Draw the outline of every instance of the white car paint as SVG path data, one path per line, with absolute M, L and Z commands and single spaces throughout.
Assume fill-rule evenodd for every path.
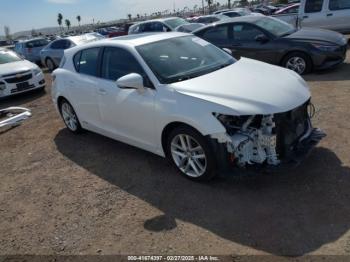
M 4 97 L 26 92 L 37 89 L 44 88 L 45 86 L 44 75 L 41 69 L 35 64 L 26 60 L 21 59 L 20 61 L 12 62 L 10 63 L 0 64 L 0 97 Z M 24 90 L 18 91 L 18 85 L 23 83 L 28 83 L 29 87 Z M 24 76 L 28 76 L 28 80 L 22 81 L 19 79 Z M 14 52 L 4 49 L 0 50 L 0 55 L 4 52 Z M 11 83 L 8 83 L 9 79 L 16 79 L 16 78 L 20 80 L 11 81 Z
M 107 40 L 89 44 L 82 47 L 76 47 L 65 51 L 66 62 L 63 67 L 53 71 L 54 79 L 52 91 L 52 100 L 58 109 L 58 98 L 63 97 L 71 103 L 78 117 L 83 128 L 141 148 L 165 157 L 161 139 L 164 128 L 171 123 L 178 122 L 184 123 L 193 127 L 203 135 L 211 135 L 217 138 L 226 133 L 226 129 L 212 113 L 232 115 L 261 114 L 270 114 L 284 112 L 301 105 L 310 99 L 310 93 L 306 84 L 302 78 L 292 71 L 249 59 L 243 59 L 230 66 L 208 74 L 185 81 L 172 84 L 162 84 L 145 62 L 135 48 L 145 44 L 172 38 L 188 36 L 201 44 L 212 45 L 196 37 L 181 33 L 168 33 Z M 81 50 L 100 46 L 109 47 L 120 47 L 130 52 L 137 60 L 153 83 L 155 88 L 133 89 L 122 89 L 117 86 L 116 82 L 95 77 L 80 74 L 75 71 L 73 60 L 74 55 Z

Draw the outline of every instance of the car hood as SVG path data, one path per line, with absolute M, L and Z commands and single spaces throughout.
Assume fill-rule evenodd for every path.
M 37 67 L 36 65 L 26 60 L 22 60 L 24 61 L 12 62 L 13 63 L 0 64 L 0 77 L 4 75 L 11 74 L 19 73 L 25 71 L 31 70 Z
M 286 112 L 296 108 L 310 99 L 310 92 L 308 87 L 304 80 L 293 71 L 254 60 L 243 58 L 234 64 L 217 71 L 195 78 L 185 81 L 171 84 L 168 86 L 183 94 L 194 97 L 224 106 L 232 110 L 233 114 L 241 115 L 272 114 Z
M 303 28 L 285 37 L 286 38 L 300 40 L 314 41 L 321 42 L 326 42 L 339 45 L 345 45 L 347 42 L 345 36 L 339 33 L 333 31 L 320 29 L 312 28 Z

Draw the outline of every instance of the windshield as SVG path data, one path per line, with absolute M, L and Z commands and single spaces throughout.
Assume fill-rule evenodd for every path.
M 14 53 L 14 52 L 7 50 L 0 50 L 0 64 L 4 64 L 14 62 L 20 61 L 23 60 Z
M 193 36 L 186 36 L 182 37 L 173 38 L 140 46 L 136 48 L 142 57 L 157 77 L 161 83 L 167 84 L 186 80 L 210 73 L 232 64 L 237 61 L 220 49 L 200 38 Z
M 293 33 L 296 29 L 291 25 L 280 20 L 274 18 L 268 17 L 263 17 L 259 19 L 253 22 L 253 23 L 262 28 L 268 31 L 274 35 L 278 37 L 284 36 Z
M 164 23 L 170 27 L 172 29 L 174 29 L 180 26 L 185 24 L 189 24 L 189 22 L 181 18 L 176 18 L 172 19 L 169 19 L 164 21 Z

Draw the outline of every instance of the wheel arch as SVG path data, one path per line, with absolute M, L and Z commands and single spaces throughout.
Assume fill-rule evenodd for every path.
M 312 56 L 310 56 L 306 50 L 302 49 L 291 49 L 293 50 L 289 50 L 283 54 L 279 62 L 279 65 L 282 66 L 283 66 L 283 62 L 287 56 L 293 53 L 301 53 L 309 58 L 311 62 L 311 66 L 314 67 L 314 62 L 312 58 Z
M 165 155 L 166 155 L 167 150 L 166 149 L 167 140 L 172 131 L 177 128 L 182 126 L 190 128 L 196 131 L 202 135 L 204 136 L 201 131 L 196 128 L 193 126 L 184 122 L 179 121 L 175 121 L 170 123 L 169 123 L 163 128 L 161 136 L 161 143 L 162 149 Z

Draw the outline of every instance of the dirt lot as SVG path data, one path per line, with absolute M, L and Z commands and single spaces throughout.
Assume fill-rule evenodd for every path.
M 318 111 L 314 120 L 315 125 L 325 130 L 329 135 L 301 166 L 295 170 L 276 175 L 241 176 L 217 180 L 207 184 L 196 184 L 183 178 L 163 159 L 146 152 L 92 133 L 75 136 L 69 133 L 56 113 L 50 99 L 50 87 L 43 93 L 29 94 L 0 101 L 0 107 L 15 105 L 25 106 L 32 109 L 33 117 L 21 126 L 8 132 L 0 134 L 0 254 L 195 254 L 264 254 L 287 255 L 320 254 L 350 254 L 350 116 L 349 112 L 350 94 L 350 57 L 348 53 L 347 63 L 330 72 L 313 74 L 305 77 L 312 89 L 313 99 Z

